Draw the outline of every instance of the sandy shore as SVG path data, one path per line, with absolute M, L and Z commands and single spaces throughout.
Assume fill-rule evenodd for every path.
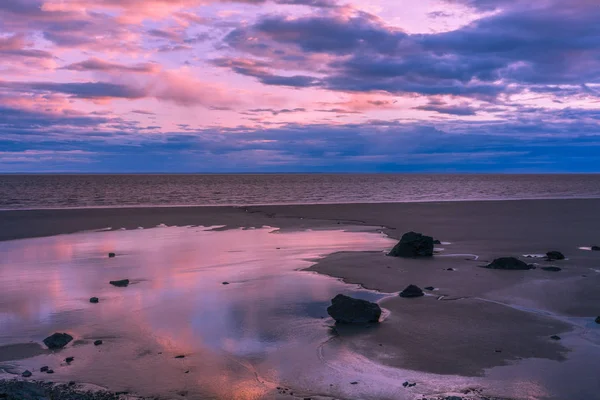
M 368 359 L 385 366 L 441 376 L 460 376 L 470 378 L 477 388 L 466 394 L 468 386 L 448 388 L 448 392 L 462 393 L 465 399 L 475 398 L 483 390 L 486 396 L 574 400 L 592 398 L 600 392 L 600 384 L 592 372 L 600 356 L 600 326 L 593 322 L 600 311 L 600 253 L 579 249 L 600 244 L 600 200 L 525 200 L 519 201 L 324 205 L 291 206 L 154 208 L 14 211 L 0 212 L 0 241 L 108 228 L 147 228 L 159 225 L 223 225 L 227 228 L 273 226 L 285 230 L 312 229 L 335 226 L 358 225 L 379 226 L 390 237 L 398 239 L 404 232 L 412 230 L 425 233 L 441 240 L 436 257 L 426 260 L 388 258 L 381 252 L 337 252 L 312 265 L 311 270 L 385 293 L 395 294 L 409 284 L 436 287 L 427 296 L 415 299 L 390 296 L 380 303 L 390 314 L 380 326 L 369 330 L 337 329 L 335 339 L 324 346 L 324 351 L 335 351 L 340 343 Z M 541 266 L 559 266 L 560 272 L 547 272 L 539 268 L 528 271 L 499 271 L 479 268 L 496 257 L 546 253 L 550 250 L 560 250 L 568 259 L 554 262 L 530 259 Z M 18 351 L 32 352 L 31 348 L 8 348 L 0 361 L 13 358 Z M 537 386 L 533 389 L 526 383 L 534 381 Z M 561 340 L 550 339 L 551 335 L 559 335 Z M 519 389 L 528 395 L 518 397 Z

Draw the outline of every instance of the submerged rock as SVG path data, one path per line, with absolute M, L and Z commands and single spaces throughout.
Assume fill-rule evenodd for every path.
M 119 287 L 126 287 L 128 286 L 130 282 L 129 279 L 124 279 L 122 280 L 110 281 L 109 283 L 114 286 Z
M 562 270 L 561 268 L 557 267 L 549 266 L 551 267 L 542 267 L 541 269 L 545 271 L 554 272 L 558 272 Z
M 565 258 L 565 257 L 561 252 L 557 251 L 550 251 L 546 253 L 547 259 L 548 260 L 564 260 Z
M 417 286 L 412 284 L 408 286 L 399 294 L 400 297 L 409 298 L 419 297 L 424 296 L 424 292 Z
M 66 333 L 54 333 L 54 334 L 44 339 L 43 342 L 49 349 L 60 349 L 64 347 L 73 340 L 73 337 Z
M 94 340 L 94 345 L 97 346 L 102 345 L 103 343 L 103 341 L 101 340 L 96 340 L 95 342 Z
M 492 269 L 513 270 L 526 270 L 533 269 L 533 266 L 530 265 L 514 257 L 504 257 L 493 260 L 493 262 L 486 266 L 482 267 Z
M 374 323 L 378 322 L 381 315 L 381 309 L 378 304 L 360 299 L 355 299 L 338 293 L 331 301 L 332 305 L 327 308 L 327 311 L 330 316 L 335 319 L 337 323 L 348 324 L 359 324 Z
M 90 303 L 99 303 L 99 299 L 97 297 L 93 297 L 89 299 Z
M 434 240 L 431 236 L 426 236 L 420 233 L 412 232 L 408 232 L 403 235 L 401 239 L 388 254 L 389 256 L 398 257 L 428 257 L 433 256 L 434 244 Z

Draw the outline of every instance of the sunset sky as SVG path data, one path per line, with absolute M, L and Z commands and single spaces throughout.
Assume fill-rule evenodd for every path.
M 380 171 L 465 172 L 600 172 L 600 4 L 598 0 L 203 0 L 0 0 L 0 172 L 376 172 Z

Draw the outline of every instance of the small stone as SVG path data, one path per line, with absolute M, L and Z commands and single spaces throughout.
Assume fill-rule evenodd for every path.
M 229 285 L 229 282 L 225 282 L 227 281 L 221 283 L 224 285 Z
M 595 323 L 600 324 L 600 316 L 598 316 L 597 318 L 596 316 Z
M 545 271 L 552 272 L 558 272 L 562 270 L 561 268 L 557 267 L 549 266 L 551 267 L 542 267 L 541 269 Z
M 492 263 L 482 267 L 490 269 L 511 270 L 526 270 L 533 269 L 532 266 L 514 257 L 503 257 L 495 259 Z
M 44 367 L 40 368 L 40 372 L 46 372 L 50 369 L 49 368 L 48 366 L 42 366 Z
M 591 249 L 593 251 L 600 251 L 600 246 L 592 246 Z
M 52 374 L 55 372 L 51 369 L 49 369 L 45 372 L 48 374 Z
M 446 400 L 463 400 L 463 398 L 462 397 L 454 396 L 449 396 L 443 399 Z
M 424 296 L 423 292 L 420 288 L 415 285 L 410 284 L 412 285 L 407 286 L 399 295 L 400 297 L 407 298 L 411 298 Z
M 564 260 L 565 258 L 565 257 L 561 252 L 557 251 L 550 251 L 546 253 L 547 259 L 548 260 Z
M 499 349 L 496 349 L 495 351 L 496 353 L 500 353 L 503 351 Z
M 121 280 L 109 281 L 110 284 L 117 287 L 126 287 L 128 286 L 130 282 L 129 279 L 125 279 Z
M 50 350 L 56 349 L 60 349 L 64 347 L 73 340 L 73 337 L 66 333 L 54 333 L 54 334 L 44 339 L 43 342 Z
M 90 303 L 99 303 L 99 299 L 97 297 L 93 297 L 89 299 Z
M 409 383 L 410 382 L 405 382 L 401 385 L 404 387 L 408 387 Z
M 355 385 L 359 383 L 355 381 L 350 383 L 351 385 Z
M 111 258 L 117 257 L 115 256 L 117 255 L 113 252 L 109 252 L 111 253 L 108 253 L 108 257 Z
M 184 374 L 187 374 L 191 371 L 188 370 L 184 372 L 186 373 Z
M 70 363 L 73 361 L 74 361 L 74 357 L 67 357 L 65 360 L 65 362 Z
M 429 287 L 425 287 L 424 289 L 430 291 L 432 291 L 436 289 L 432 286 L 427 286 Z
M 95 342 L 94 340 L 94 345 L 97 346 L 102 345 L 103 343 L 103 341 L 101 340 L 96 340 Z
M 76 385 L 76 382 L 74 381 L 70 381 L 68 384 L 68 386 L 72 386 L 71 387 Z
M 179 355 L 174 357 L 177 359 L 181 359 L 185 358 L 185 355 Z
M 22 373 L 22 377 L 23 377 L 27 378 L 32 376 L 32 372 L 31 372 L 28 370 L 27 370 Z
M 453 268 L 448 268 L 445 270 L 450 271 L 455 271 L 455 269 Z
M 561 340 L 561 337 L 557 335 L 552 335 L 550 338 L 554 340 Z

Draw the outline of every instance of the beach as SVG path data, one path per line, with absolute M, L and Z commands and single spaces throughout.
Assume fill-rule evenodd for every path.
M 600 252 L 588 250 L 599 243 L 600 199 L 559 200 L 532 200 L 220 207 L 107 208 L 0 211 L 0 242 L 9 258 L 4 260 L 0 284 L 11 294 L 20 279 L 31 279 L 23 268 L 46 257 L 73 261 L 71 275 L 79 268 L 96 268 L 78 281 L 56 265 L 57 276 L 48 277 L 56 286 L 39 298 L 36 310 L 25 296 L 3 297 L 0 311 L 16 330 L 0 332 L 0 361 L 8 376 L 46 360 L 58 361 L 68 352 L 78 354 L 71 370 L 58 370 L 52 381 L 88 383 L 145 396 L 193 398 L 347 398 L 443 399 L 452 396 L 467 399 L 495 398 L 518 399 L 590 399 L 600 393 L 600 386 L 594 374 L 600 354 L 600 325 L 593 320 L 600 314 Z M 359 329 L 335 325 L 324 310 L 336 291 L 347 291 L 380 304 L 385 313 L 378 326 Z M 55 355 L 33 342 L 41 334 L 34 325 L 45 296 L 49 298 L 59 292 L 56 309 L 68 310 L 47 327 L 79 330 L 75 344 Z M 250 344 L 247 334 L 231 339 L 227 357 L 222 357 L 222 335 L 228 324 L 205 332 L 204 324 L 215 326 L 220 304 L 231 301 L 238 320 L 260 325 L 261 344 Z M 110 326 L 86 321 L 86 296 L 103 291 L 107 276 L 129 278 L 137 279 L 131 287 L 132 297 L 122 297 L 124 292 L 107 292 L 106 313 L 113 313 Z M 385 253 L 408 231 L 420 232 L 440 240 L 433 257 L 422 259 L 388 257 Z M 497 257 L 513 256 L 534 264 L 535 270 L 511 271 L 480 268 Z M 276 319 L 278 328 L 262 326 L 274 323 L 273 315 L 262 315 L 260 309 L 240 308 L 246 296 L 276 311 L 292 314 L 295 319 Z M 214 314 L 197 317 L 193 306 L 210 300 L 196 291 L 221 294 L 210 303 Z M 408 284 L 431 288 L 424 297 L 408 299 L 397 296 Z M 194 320 L 201 332 L 175 332 L 164 327 Z M 210 386 L 210 369 L 232 372 L 226 381 Z M 187 289 L 180 287 L 195 274 L 215 280 Z M 565 253 L 566 260 L 545 261 L 542 256 L 553 249 Z M 114 266 L 110 266 L 97 254 L 117 250 Z M 196 239 L 215 252 L 192 253 Z M 91 342 L 99 337 L 106 341 L 100 357 Z M 183 278 L 177 282 L 161 270 L 176 269 Z M 162 257 L 148 251 L 166 242 Z M 74 285 L 82 281 L 92 290 L 80 293 Z M 127 308 L 155 311 L 139 311 L 127 322 Z M 212 343 L 203 343 L 203 353 L 194 342 L 199 337 Z M 249 265 L 245 281 L 236 269 Z M 135 253 L 141 242 L 146 242 L 147 253 Z M 287 265 L 279 275 L 271 272 L 280 264 Z M 163 378 L 153 382 L 153 371 L 159 370 Z M 86 360 L 86 368 L 76 368 L 79 359 Z M 204 265 L 191 272 L 190 262 Z M 549 266 L 560 267 L 560 272 L 541 269 Z M 41 280 L 30 289 L 46 288 Z M 136 269 L 139 262 L 148 263 L 147 269 Z M 98 321 L 109 321 L 106 315 L 98 314 Z M 294 309 L 294 300 L 305 305 Z M 182 351 L 183 361 L 173 359 Z M 301 289 L 293 290 L 295 279 Z M 161 358 L 163 352 L 174 357 Z M 407 388 L 404 382 L 417 384 Z

